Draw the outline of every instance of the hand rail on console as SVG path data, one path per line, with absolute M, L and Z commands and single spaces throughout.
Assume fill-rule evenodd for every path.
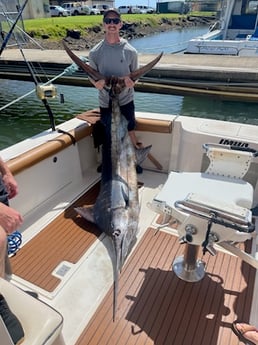
M 191 193 L 185 200 L 179 200 L 175 202 L 175 207 L 182 211 L 187 213 L 217 224 L 237 230 L 241 232 L 245 232 L 249 233 L 255 231 L 255 226 L 248 220 L 248 216 L 251 211 L 245 208 L 239 206 L 233 205 L 233 207 L 229 204 L 223 204 L 224 209 L 221 209 L 215 206 L 213 202 L 209 204 L 207 200 L 204 200 L 204 204 L 200 202 L 200 196 L 196 194 Z

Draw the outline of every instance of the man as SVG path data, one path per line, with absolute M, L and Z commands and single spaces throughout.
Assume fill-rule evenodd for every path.
M 7 235 L 12 233 L 19 228 L 23 221 L 23 218 L 19 212 L 9 206 L 8 199 L 16 196 L 18 192 L 18 187 L 16 182 L 11 172 L 8 167 L 0 157 L 0 277 L 4 279 L 6 272 L 7 246 Z M 0 315 L 11 337 L 14 344 L 19 344 L 24 337 L 24 333 L 21 325 L 19 321 L 15 315 L 10 310 L 6 301 L 4 297 L 0 293 Z
M 141 144 L 137 143 L 137 139 L 135 133 L 135 123 L 134 88 L 135 82 L 129 78 L 129 74 L 138 68 L 138 56 L 137 52 L 125 39 L 121 38 L 119 32 L 122 27 L 122 23 L 120 13 L 115 9 L 110 9 L 105 12 L 103 18 L 103 23 L 105 32 L 104 39 L 89 51 L 89 65 L 106 77 L 123 77 L 126 88 L 119 94 L 119 101 L 121 113 L 123 114 L 128 121 L 128 132 L 135 148 L 140 148 Z M 110 124 L 111 114 L 111 106 L 108 92 L 104 89 L 105 83 L 104 79 L 96 81 L 91 79 L 92 84 L 99 90 L 99 98 L 101 121 L 104 125 Z

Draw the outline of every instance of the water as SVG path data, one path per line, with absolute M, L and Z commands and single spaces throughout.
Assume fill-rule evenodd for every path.
M 205 97 L 180 96 L 151 94 L 137 92 L 135 98 L 136 109 L 139 111 L 144 111 L 164 113 L 225 120 L 258 125 L 258 103 L 231 102 Z M 49 128 L 50 124 L 47 112 L 43 104 L 36 96 L 34 92 L 25 98 L 0 112 L 0 150 Z M 71 118 L 80 113 L 90 109 L 98 107 L 97 90 L 94 88 L 67 86 L 68 85 L 57 85 L 58 95 L 64 94 L 65 103 L 61 105 L 59 97 L 48 101 L 55 118 L 55 123 L 59 124 Z M 154 35 L 150 37 L 133 40 L 132 43 L 140 53 L 158 53 L 161 51 L 168 53 L 172 51 L 176 51 L 180 48 L 191 38 L 206 32 L 208 28 L 201 28 L 181 29 Z M 30 82 L 7 80 L 0 80 L 0 108 L 34 89 L 34 83 Z
M 185 49 L 186 49 L 188 41 L 193 38 L 203 34 L 207 32 L 208 27 L 192 27 L 194 28 L 173 29 L 175 30 L 162 33 L 158 33 L 154 35 L 143 38 L 134 39 L 130 43 L 136 48 L 138 52 L 143 53 L 159 53 L 162 51 L 165 53 L 176 53 Z

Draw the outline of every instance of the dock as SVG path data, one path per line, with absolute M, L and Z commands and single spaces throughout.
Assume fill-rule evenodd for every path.
M 135 90 L 137 91 L 179 95 L 200 95 L 218 97 L 223 99 L 253 102 L 258 102 L 258 57 L 205 55 L 185 54 L 164 54 L 158 64 L 147 74 L 136 83 Z M 5 79 L 26 80 L 33 81 L 25 60 L 33 66 L 33 70 L 38 80 L 42 82 L 46 82 L 53 79 L 56 84 L 66 84 L 76 86 L 92 86 L 84 72 L 79 70 L 72 74 L 68 74 L 64 73 L 65 69 L 71 65 L 72 61 L 64 50 L 23 49 L 23 56 L 19 49 L 6 49 L 3 53 L 0 59 L 0 78 Z M 139 54 L 139 61 L 140 65 L 148 64 L 158 54 Z M 88 57 L 89 50 L 73 52 L 80 57 Z

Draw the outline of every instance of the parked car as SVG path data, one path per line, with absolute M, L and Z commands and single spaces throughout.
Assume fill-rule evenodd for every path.
M 101 13 L 101 11 L 97 8 L 90 7 L 89 9 L 90 13 L 88 14 L 93 15 L 100 15 Z
M 49 7 L 50 9 L 50 13 L 51 17 L 53 17 L 68 16 L 70 14 L 67 10 L 60 6 L 51 6 Z
M 85 15 L 90 14 L 89 7 L 84 5 L 79 4 L 81 3 L 72 2 L 70 3 L 63 3 L 62 6 L 65 9 L 70 12 L 70 14 L 74 16 L 77 15 Z
M 95 4 L 97 5 L 93 5 L 92 8 L 97 9 L 100 11 L 100 14 L 104 14 L 104 12 L 108 10 L 110 8 L 109 5 L 103 4 Z
M 153 13 L 155 12 L 154 8 L 142 5 L 139 5 L 136 7 L 140 9 L 140 13 Z
M 119 13 L 124 14 L 137 13 L 141 13 L 141 10 L 136 6 L 128 6 L 122 5 L 124 6 L 119 6 L 118 9 Z

